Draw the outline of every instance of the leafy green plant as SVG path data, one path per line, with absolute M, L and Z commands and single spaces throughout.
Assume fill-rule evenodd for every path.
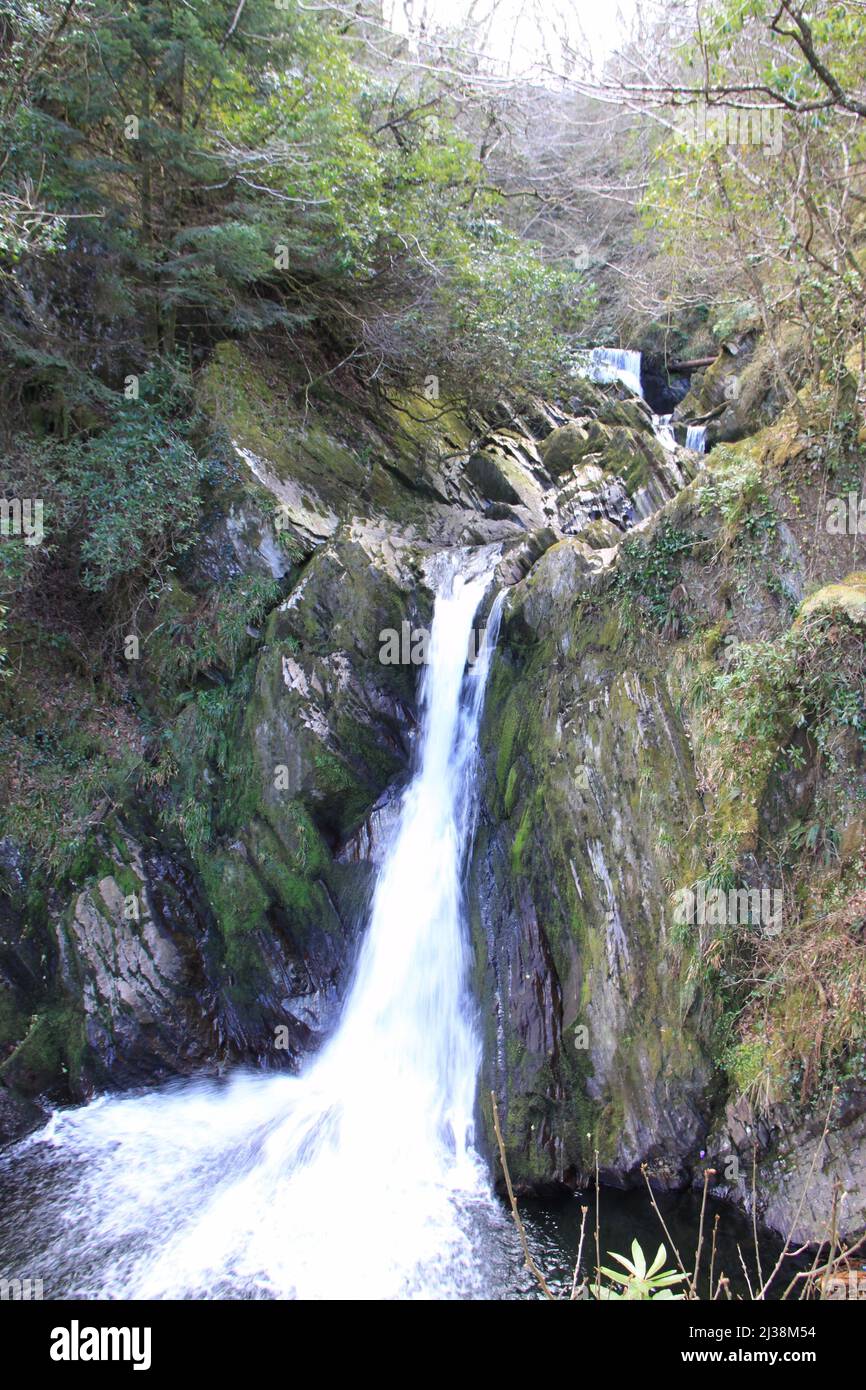
M 603 1301 L 618 1300 L 623 1301 L 672 1300 L 682 1300 L 686 1295 L 673 1292 L 673 1287 L 688 1279 L 685 1274 L 663 1268 L 667 1255 L 666 1247 L 661 1243 L 649 1267 L 639 1242 L 635 1238 L 631 1247 L 631 1259 L 612 1251 L 608 1252 L 609 1256 L 624 1268 L 625 1273 L 601 1265 L 598 1272 L 613 1283 L 606 1286 L 599 1280 L 589 1286 L 592 1296 Z
M 775 536 L 778 519 L 759 465 L 749 454 L 740 449 L 722 446 L 713 451 L 712 468 L 698 492 L 698 505 L 703 514 L 715 508 L 720 512 L 726 538 L 729 543 L 756 543 L 762 538 Z
M 625 627 L 629 631 L 637 631 L 643 618 L 648 617 L 657 630 L 679 627 L 682 619 L 671 610 L 671 594 L 681 580 L 681 559 L 693 550 L 696 539 L 665 520 L 648 541 L 642 538 L 627 540 L 621 545 L 619 566 L 613 585 L 613 592 L 619 599 Z
M 796 853 L 820 854 L 827 864 L 832 858 L 838 858 L 839 832 L 834 826 L 818 819 L 807 821 L 796 819 L 789 828 L 787 840 L 790 851 Z
M 201 501 L 199 489 L 208 469 L 190 443 L 189 403 L 168 390 L 164 372 L 148 385 L 159 401 L 145 397 L 120 403 L 108 428 L 58 452 L 59 490 L 66 501 L 70 525 L 80 529 L 81 582 L 87 590 L 104 591 L 123 577 L 137 576 L 146 580 L 165 559 L 186 549 L 195 538 Z
M 751 1037 L 743 1040 L 733 1041 L 722 1055 L 722 1065 L 732 1082 L 738 1096 L 747 1095 L 760 1105 L 762 1086 L 766 1081 L 771 1066 L 766 1038 Z
M 799 729 L 808 729 L 823 754 L 833 766 L 839 735 L 848 728 L 866 748 L 866 704 L 862 642 L 856 628 L 840 613 L 836 619 L 822 613 L 793 626 L 777 640 L 739 644 L 731 669 L 716 676 L 712 683 L 720 718 L 717 728 L 724 726 L 732 743 L 748 739 L 753 753 L 771 764 L 782 754 L 794 765 L 802 764 L 802 756 L 791 752 L 787 742 Z
M 148 650 L 153 657 L 161 688 L 169 696 L 186 691 L 204 671 L 213 679 L 220 672 L 232 678 L 252 649 L 255 639 L 251 635 L 277 601 L 281 592 L 280 582 L 267 576 L 244 574 L 233 578 L 204 602 L 198 604 L 173 585 L 167 586 L 156 614 L 158 620 L 147 637 Z

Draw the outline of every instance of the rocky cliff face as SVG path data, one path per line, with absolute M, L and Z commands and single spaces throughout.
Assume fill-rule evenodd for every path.
M 666 908 L 671 882 L 698 876 L 702 865 L 688 833 L 701 814 L 688 735 L 667 682 L 663 659 L 651 649 L 635 650 L 619 623 L 609 569 L 594 567 L 592 553 L 578 541 L 563 540 L 546 553 L 510 599 L 485 716 L 485 807 L 472 871 L 479 954 L 486 963 L 483 988 L 489 1000 L 488 1075 L 501 1092 L 518 1178 L 586 1180 L 596 1145 L 607 1176 L 622 1181 L 648 1158 L 667 1182 L 681 1181 L 684 1162 L 699 1146 L 711 1068 L 706 1046 L 713 1014 L 691 972 L 694 947 L 678 938 Z
M 501 544 L 503 583 L 516 581 L 560 534 L 582 528 L 607 545 L 637 516 L 674 493 L 682 476 L 652 436 L 647 411 L 579 382 L 571 413 L 537 402 L 498 405 L 487 422 L 418 395 L 397 400 L 327 397 L 300 414 L 278 366 L 225 343 L 199 377 L 199 401 L 225 442 L 229 471 L 213 497 L 199 541 L 143 617 L 139 655 L 123 672 L 128 703 L 144 713 L 134 726 L 120 705 L 103 712 L 143 753 L 124 794 L 94 802 L 75 840 L 68 870 L 48 881 L 12 838 L 6 840 L 0 1031 L 3 1133 L 34 1123 L 33 1102 L 82 1098 L 93 1091 L 244 1060 L 267 1066 L 294 1065 L 326 1032 L 351 963 L 381 835 L 409 765 L 419 669 L 410 660 L 382 661 L 383 633 L 412 633 L 430 619 L 427 561 L 442 547 Z M 641 440 L 634 456 L 613 442 L 627 435 Z
M 328 1031 L 352 962 L 374 870 L 411 757 L 419 666 L 382 658 L 383 633 L 410 634 L 430 620 L 430 559 L 443 547 L 500 544 L 500 580 L 510 588 L 482 726 L 483 798 L 470 878 L 477 989 L 485 1044 L 483 1092 L 498 1092 L 513 1175 L 524 1186 L 585 1182 L 597 1162 L 607 1182 L 639 1182 L 642 1163 L 664 1187 L 692 1182 L 711 1162 L 716 1191 L 749 1206 L 755 1164 L 759 1208 L 770 1223 L 816 1240 L 837 1182 L 847 1191 L 840 1225 L 850 1231 L 866 1223 L 859 1009 L 866 983 L 858 893 L 864 867 L 862 590 L 853 540 L 816 525 L 827 493 L 828 422 L 821 398 L 807 399 L 808 427 L 771 397 L 758 347 L 746 346 L 753 386 L 725 395 L 726 357 L 694 387 L 687 414 L 716 412 L 718 447 L 705 459 L 659 444 L 642 404 L 580 381 L 567 403 L 499 403 L 485 420 L 464 417 L 439 401 L 324 398 L 303 414 L 292 406 L 278 367 L 223 344 L 199 380 L 201 401 L 223 433 L 233 481 L 215 495 L 200 540 L 148 613 L 126 693 L 140 711 L 142 757 L 126 794 L 95 801 L 65 876 L 35 890 L 34 866 L 11 836 L 3 841 L 0 962 L 0 1132 L 7 1137 L 37 1122 L 42 1104 L 238 1061 L 293 1067 Z M 775 889 L 784 895 L 785 936 L 759 921 L 718 922 L 678 908 L 683 893 Z
M 852 538 L 828 535 L 820 520 L 826 483 L 820 402 L 808 399 L 812 429 L 797 423 L 790 411 L 737 449 L 711 454 L 702 473 L 604 562 L 582 542 L 566 539 L 547 550 L 507 601 L 484 722 L 485 801 L 471 874 L 479 989 L 486 1026 L 485 1086 L 498 1094 L 513 1175 L 526 1186 L 586 1181 L 597 1159 L 604 1180 L 625 1184 L 642 1181 L 642 1163 L 659 1186 L 699 1182 L 708 1166 L 716 1193 L 758 1208 L 765 1222 L 800 1241 L 824 1237 L 836 1193 L 839 1227 L 849 1236 L 865 1223 L 861 1032 L 863 972 L 863 695 L 861 575 L 834 583 L 852 564 Z M 771 887 L 778 916 L 750 910 Z M 681 911 L 684 891 L 717 911 Z

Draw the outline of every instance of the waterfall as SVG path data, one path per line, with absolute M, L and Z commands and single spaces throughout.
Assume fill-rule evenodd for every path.
M 579 373 L 600 384 L 618 381 L 643 400 L 641 378 L 642 356 L 640 352 L 623 349 L 595 348 L 580 354 Z M 652 429 L 661 444 L 669 451 L 677 447 L 672 414 L 662 415 L 652 414 Z M 699 453 L 704 453 L 706 449 L 706 425 L 688 425 L 687 430 L 686 448 Z
M 627 349 L 595 348 L 581 355 L 579 371 L 596 383 L 603 384 L 619 381 L 635 395 L 642 398 L 641 371 L 641 353 Z
M 581 354 L 579 372 L 600 384 L 618 381 L 643 400 L 641 377 L 642 353 L 624 349 L 596 348 Z M 652 414 L 651 421 L 654 434 L 665 449 L 672 451 L 677 448 L 672 414 L 660 415 Z M 698 431 L 703 430 L 703 434 L 695 433 L 694 438 L 703 440 L 706 432 L 704 427 L 690 427 L 688 438 L 692 439 L 692 430 Z M 703 452 L 703 443 L 686 446 Z
M 706 443 L 707 429 L 706 425 L 700 425 L 690 424 L 687 428 L 686 448 L 698 453 L 702 453 L 706 452 Z
M 678 447 L 674 431 L 672 414 L 662 415 L 652 414 L 652 425 L 653 431 L 660 443 L 667 449 L 672 450 Z
M 0 1177 L 8 1188 L 16 1165 L 35 1194 L 8 1202 L 0 1242 L 7 1271 L 25 1211 L 29 1267 L 45 1274 L 49 1297 L 170 1297 L 437 1298 L 493 1296 L 505 1287 L 504 1263 L 513 1272 L 512 1236 L 474 1145 L 473 1118 L 480 1046 L 468 980 L 470 955 L 465 918 L 464 868 L 474 824 L 478 727 L 500 606 L 496 600 L 478 660 L 466 666 L 475 613 L 490 583 L 495 557 L 483 547 L 460 575 L 446 552 L 441 555 L 415 766 L 373 893 L 368 927 L 336 1033 L 299 1076 L 240 1072 L 227 1081 L 184 1082 L 142 1095 L 103 1099 L 56 1115 L 45 1129 L 16 1145 L 3 1161 Z

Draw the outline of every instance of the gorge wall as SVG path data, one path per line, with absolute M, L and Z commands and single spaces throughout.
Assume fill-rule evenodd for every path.
M 562 403 L 500 402 L 483 421 L 420 395 L 397 399 L 331 397 L 302 414 L 290 405 L 279 365 L 224 342 L 198 380 L 201 404 L 225 436 L 231 481 L 215 492 L 203 535 L 142 622 L 140 654 L 99 716 L 141 753 L 125 794 L 94 797 L 67 865 L 46 883 L 13 825 L 2 842 L 0 919 L 0 1131 L 5 1139 L 35 1124 L 47 1105 L 233 1062 L 292 1067 L 326 1034 L 351 967 L 379 847 L 410 762 L 419 667 L 381 661 L 382 634 L 430 621 L 429 561 L 439 548 L 501 543 L 500 581 L 510 586 L 482 729 L 483 798 L 469 881 L 486 1084 L 499 1094 L 512 1173 L 524 1187 L 587 1183 L 597 1161 L 606 1182 L 640 1183 L 643 1162 L 663 1187 L 696 1182 L 711 1162 L 716 1192 L 750 1206 L 754 1158 L 758 1207 L 771 1226 L 820 1239 L 836 1182 L 845 1190 L 840 1225 L 848 1233 L 866 1224 L 866 1091 L 853 1019 L 862 1001 L 864 817 L 863 639 L 866 593 L 855 537 L 823 528 L 828 411 L 819 390 L 804 386 L 800 414 L 775 399 L 757 345 L 718 360 L 681 406 L 689 418 L 718 411 L 733 371 L 747 381 L 706 459 L 660 444 L 643 403 L 576 378 Z M 753 923 L 680 920 L 676 894 L 699 885 L 722 891 L 778 887 L 786 902 L 781 935 Z M 839 486 L 852 454 L 840 444 Z

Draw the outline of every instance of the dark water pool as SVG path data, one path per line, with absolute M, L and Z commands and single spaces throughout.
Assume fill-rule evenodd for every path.
M 666 1269 L 679 1268 L 670 1244 L 674 1243 L 687 1270 L 693 1271 L 701 1223 L 701 1194 L 693 1191 L 671 1194 L 654 1194 L 657 1207 L 670 1235 L 665 1233 L 645 1187 L 627 1191 L 602 1187 L 599 1194 L 599 1243 L 602 1266 L 618 1267 L 607 1255 L 611 1251 L 630 1257 L 631 1242 L 637 1239 L 649 1263 L 662 1243 L 667 1247 Z M 726 1276 L 731 1296 L 746 1298 L 770 1276 L 783 1249 L 783 1241 L 759 1227 L 757 1256 L 751 1220 L 731 1205 L 707 1198 L 704 1220 L 699 1291 L 701 1298 L 710 1298 L 710 1263 L 713 1267 L 713 1292 L 722 1273 Z M 581 1264 L 581 1277 L 593 1275 L 596 1258 L 595 1228 L 596 1202 L 594 1189 L 552 1200 L 521 1200 L 520 1207 L 534 1256 L 555 1293 L 567 1294 L 571 1289 L 580 1234 L 581 1206 L 588 1206 Z M 767 1296 L 779 1298 L 804 1261 L 786 1258 Z M 715 1257 L 712 1251 L 715 1228 Z

